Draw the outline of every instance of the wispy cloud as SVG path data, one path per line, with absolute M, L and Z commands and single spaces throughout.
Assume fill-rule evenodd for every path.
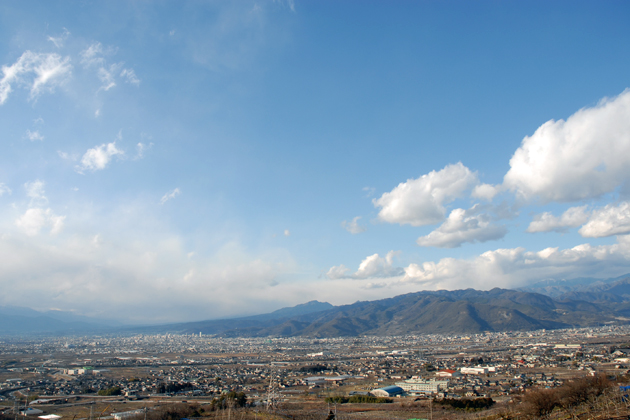
M 45 184 L 43 181 L 39 180 L 34 181 L 25 183 L 24 186 L 27 196 L 31 199 L 30 204 L 31 206 L 38 205 L 44 205 L 48 203 L 48 198 L 46 197 L 44 188 Z
M 7 187 L 4 183 L 0 183 L 0 197 L 1 197 L 5 194 L 11 195 L 12 191 L 8 186 Z
M 9 66 L 1 66 L 2 76 L 0 80 L 0 105 L 5 103 L 13 89 L 13 85 L 25 86 L 30 89 L 30 99 L 35 99 L 44 91 L 54 91 L 55 87 L 59 86 L 65 82 L 71 75 L 72 67 L 70 63 L 70 57 L 63 57 L 55 53 L 35 53 L 27 50 L 22 55 L 15 63 Z
M 50 36 L 47 37 L 48 41 L 52 42 L 55 46 L 57 48 L 59 48 L 63 47 L 65 42 L 68 38 L 70 36 L 70 32 L 65 28 L 63 28 L 63 33 L 59 36 L 56 37 Z
M 341 224 L 341 226 L 349 232 L 353 234 L 357 234 L 365 232 L 367 229 L 365 226 L 359 225 L 358 220 L 361 219 L 361 216 L 356 216 L 349 222 L 344 220 Z
M 135 159 L 141 159 L 143 158 L 146 151 L 152 148 L 153 144 L 153 143 L 146 144 L 141 142 L 140 142 L 136 144 L 136 155 Z
M 31 131 L 27 129 L 25 135 L 25 137 L 31 141 L 42 141 L 44 140 L 44 136 L 39 133 L 39 131 Z
M 168 201 L 173 199 L 179 195 L 181 194 L 181 192 L 179 188 L 175 188 L 175 189 L 168 193 L 167 193 L 161 198 L 160 203 L 162 205 Z
M 106 48 L 99 42 L 94 42 L 80 53 L 81 59 L 81 63 L 84 68 L 96 68 L 96 73 L 101 83 L 99 91 L 108 91 L 117 85 L 117 81 L 119 78 L 130 84 L 139 85 L 140 81 L 133 69 L 124 67 L 124 62 L 108 63 L 107 58 L 116 54 L 117 50 L 111 47 Z

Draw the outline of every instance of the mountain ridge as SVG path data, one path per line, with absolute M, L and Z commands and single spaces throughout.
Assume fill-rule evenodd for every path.
M 604 281 L 578 280 L 573 289 L 553 297 L 541 293 L 499 288 L 484 291 L 472 289 L 420 291 L 372 301 L 358 301 L 350 304 L 334 306 L 326 302 L 312 301 L 264 314 L 243 317 L 145 326 L 119 326 L 105 325 L 103 320 L 97 320 L 68 313 L 51 311 L 41 312 L 26 308 L 12 307 L 0 307 L 0 334 L 48 333 L 53 334 L 105 333 L 112 334 L 159 334 L 163 333 L 202 334 L 210 336 L 231 337 L 265 337 L 269 336 L 288 337 L 295 336 L 318 337 L 405 335 L 438 333 L 447 334 L 466 334 L 487 331 L 517 331 L 624 324 L 630 315 L 630 275 Z

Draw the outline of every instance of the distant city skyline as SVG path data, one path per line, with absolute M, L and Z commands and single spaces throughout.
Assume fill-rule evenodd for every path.
M 317 299 L 337 305 L 425 290 L 524 286 L 543 279 L 618 276 L 630 272 L 630 97 L 627 4 L 620 2 L 413 2 L 245 1 L 237 2 L 0 2 L 0 123 L 4 147 L 0 159 L 0 304 L 69 311 L 77 314 L 140 323 L 179 322 L 263 313 Z

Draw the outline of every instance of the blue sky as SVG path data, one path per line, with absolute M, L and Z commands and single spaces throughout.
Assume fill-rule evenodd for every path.
M 132 322 L 184 321 L 259 313 L 316 299 L 341 304 L 422 290 L 524 286 L 544 278 L 607 277 L 630 273 L 630 109 L 628 5 L 624 2 L 330 2 L 324 1 L 56 2 L 0 2 L 0 123 L 3 151 L 0 155 L 0 304 L 60 309 Z

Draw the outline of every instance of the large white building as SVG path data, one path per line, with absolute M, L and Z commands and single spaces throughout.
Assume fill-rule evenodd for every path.
M 437 393 L 441 391 L 446 391 L 448 387 L 449 380 L 436 380 L 432 379 L 427 381 L 422 379 L 411 379 L 401 382 L 397 382 L 396 385 L 403 389 L 406 393 L 412 395 L 432 393 Z

